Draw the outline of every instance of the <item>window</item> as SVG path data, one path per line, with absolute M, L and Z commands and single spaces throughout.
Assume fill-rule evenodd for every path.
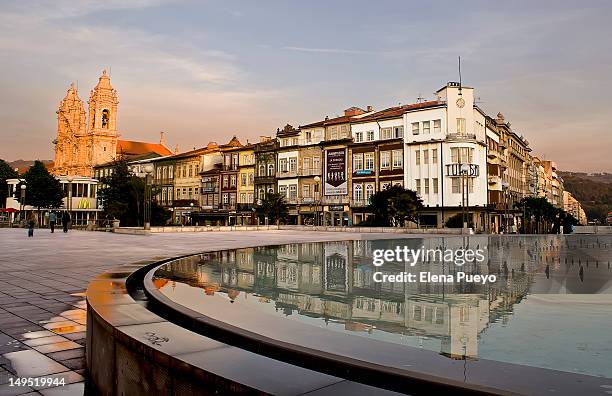
M 423 151 L 423 163 L 425 164 L 429 164 L 429 151 L 430 150 L 426 149 L 424 150 Z
M 419 179 L 415 179 L 415 190 L 417 193 L 417 194 L 421 195 L 421 180 Z
M 372 129 L 371 131 L 367 131 L 366 138 L 367 141 L 373 141 L 374 139 L 374 132 Z
M 307 131 L 305 134 L 306 141 L 307 143 L 311 143 L 312 139 L 312 133 L 311 131 Z
M 293 138 L 292 141 L 292 145 L 298 145 L 299 141 L 298 143 L 298 138 Z
M 364 156 L 364 162 L 365 166 L 364 169 L 369 170 L 374 170 L 374 153 L 370 153 L 365 153 Z
M 353 157 L 353 171 L 363 170 L 363 155 L 361 154 L 354 154 Z
M 401 138 L 403 137 L 404 127 L 402 126 L 398 126 L 393 128 L 394 130 L 394 137 L 397 138 Z
M 254 173 L 249 173 L 248 177 L 249 179 L 249 184 L 252 185 L 254 184 Z
M 433 192 L 434 194 L 438 194 L 438 178 L 433 178 L 432 180 L 433 188 Z
M 287 160 L 286 158 L 282 158 L 280 159 L 279 160 L 279 171 L 284 173 L 288 171 Z
M 426 179 L 424 179 L 424 194 L 427 195 L 429 194 L 430 188 L 429 181 L 431 180 L 428 178 Z
M 241 175 L 241 184 L 242 186 L 246 186 L 248 185 L 247 182 L 247 175 L 248 174 L 244 173 L 242 174 Z
M 293 174 L 297 172 L 297 159 L 296 157 L 292 157 L 290 158 L 289 159 L 289 172 Z
M 469 193 L 474 193 L 474 178 L 468 178 L 467 181 L 467 185 Z
M 456 178 L 452 178 L 452 193 L 460 193 L 461 191 L 461 187 L 460 185 L 461 179 L 457 177 Z
M 230 186 L 232 187 L 236 187 L 236 183 L 237 179 L 236 175 L 230 175 Z
M 287 196 L 287 186 L 285 185 L 281 185 L 283 186 L 279 186 L 279 194 L 286 196 Z
M 390 139 L 393 137 L 392 132 L 392 128 L 388 127 L 386 128 L 382 128 L 380 131 L 381 135 L 381 139 Z
M 315 170 L 319 170 L 320 168 L 320 157 L 316 156 L 317 157 L 313 157 L 313 169 Z
M 366 200 L 368 200 L 369 202 L 370 198 L 374 195 L 374 185 L 372 184 L 367 184 L 366 187 Z
M 355 142 L 363 142 L 363 132 L 356 132 L 355 135 Z
M 247 199 L 246 197 L 246 193 L 241 193 L 240 196 L 240 203 L 244 203 L 248 202 L 245 200 Z
M 403 168 L 403 151 L 401 150 L 393 150 L 392 152 L 392 156 L 393 168 Z
M 416 150 L 415 153 L 415 165 L 420 165 L 420 150 Z
M 420 131 L 419 124 L 419 122 L 416 122 L 412 123 L 412 131 L 413 135 L 418 135 Z
M 452 147 L 451 150 L 451 163 L 472 163 L 473 157 L 473 148 L 463 147 Z
M 307 157 L 303 159 L 303 171 L 306 172 L 310 172 L 311 168 L 311 161 L 312 161 L 310 157 Z
M 430 121 L 424 121 L 423 124 L 423 134 L 429 134 L 430 132 Z
M 185 178 L 186 176 L 186 166 L 183 166 L 182 169 L 182 177 Z
M 361 184 L 355 184 L 354 187 L 354 192 L 353 196 L 354 200 L 359 201 L 361 201 L 363 198 L 363 188 Z
M 331 127 L 330 128 L 330 139 L 333 140 L 337 140 L 338 138 L 337 127 L 335 126 Z
M 386 169 L 390 168 L 391 164 L 390 152 L 388 151 L 384 151 L 380 153 L 380 168 L 382 169 Z
M 229 195 L 228 193 L 224 193 L 223 196 L 223 204 L 227 205 L 229 202 Z
M 432 149 L 432 164 L 437 164 L 438 162 L 438 154 L 437 149 Z
M 433 133 L 440 133 L 441 131 L 441 120 L 439 119 L 433 121 Z
M 297 185 L 293 184 L 289 186 L 289 199 L 292 200 L 296 200 L 297 198 Z
M 224 175 L 223 178 L 223 187 L 225 188 L 229 187 L 229 179 L 227 175 Z
M 303 197 L 305 198 L 309 198 L 310 196 L 310 185 L 308 184 L 304 184 L 303 187 Z
M 263 177 L 261 176 L 265 176 L 265 164 L 264 166 L 263 164 L 259 166 L 259 169 L 258 176 Z
M 274 164 L 268 164 L 268 172 L 267 176 L 274 176 Z
M 457 134 L 465 134 L 465 122 L 466 122 L 465 118 L 457 118 Z
M 340 135 L 341 138 L 346 138 L 348 135 L 348 126 L 346 125 L 341 125 L 340 130 L 341 134 L 340 132 L 341 137 Z

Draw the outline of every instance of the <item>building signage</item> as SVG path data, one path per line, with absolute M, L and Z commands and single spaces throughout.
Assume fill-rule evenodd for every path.
M 346 149 L 341 148 L 339 149 L 331 149 L 325 151 L 325 174 L 324 195 L 328 196 L 331 195 L 348 195 L 348 190 L 346 153 Z
M 330 205 L 329 207 L 329 211 L 344 211 L 344 205 Z
M 446 164 L 446 175 L 450 177 L 459 177 L 463 176 L 470 177 L 479 177 L 479 165 L 475 164 Z
M 374 173 L 373 170 L 369 169 L 359 169 L 354 172 L 355 175 L 358 176 L 372 175 Z

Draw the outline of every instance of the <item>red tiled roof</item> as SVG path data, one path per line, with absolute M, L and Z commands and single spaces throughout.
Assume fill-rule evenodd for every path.
M 122 140 L 117 140 L 117 153 L 124 155 L 138 155 L 153 152 L 158 154 L 162 156 L 173 155 L 172 151 L 163 145 L 158 143 L 151 143 L 134 141 Z
M 392 107 L 373 113 L 361 118 L 357 118 L 352 121 L 356 122 L 370 121 L 372 120 L 384 118 L 395 117 L 400 116 L 407 111 L 437 106 L 443 103 L 439 101 L 429 101 L 425 102 L 398 106 Z

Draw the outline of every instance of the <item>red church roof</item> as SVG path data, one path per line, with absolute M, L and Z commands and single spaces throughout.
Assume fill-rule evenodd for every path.
M 151 143 L 135 141 L 121 140 L 117 140 L 117 154 L 128 156 L 139 155 L 153 152 L 158 154 L 162 156 L 172 155 L 174 153 L 164 145 L 157 143 Z

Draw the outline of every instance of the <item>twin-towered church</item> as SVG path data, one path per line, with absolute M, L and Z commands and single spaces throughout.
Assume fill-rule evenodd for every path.
M 90 92 L 88 118 L 85 112 L 85 106 L 73 84 L 69 88 L 57 111 L 58 118 L 57 137 L 55 141 L 55 159 L 53 169 L 53 173 L 57 175 L 71 175 L 89 177 L 93 177 L 93 166 L 110 162 L 122 156 L 132 156 L 150 153 L 155 153 L 162 156 L 174 154 L 165 144 L 162 136 L 159 143 L 151 143 L 123 140 L 118 139 L 117 121 L 118 101 L 117 91 L 112 87 L 109 76 L 104 69 L 95 88 Z

